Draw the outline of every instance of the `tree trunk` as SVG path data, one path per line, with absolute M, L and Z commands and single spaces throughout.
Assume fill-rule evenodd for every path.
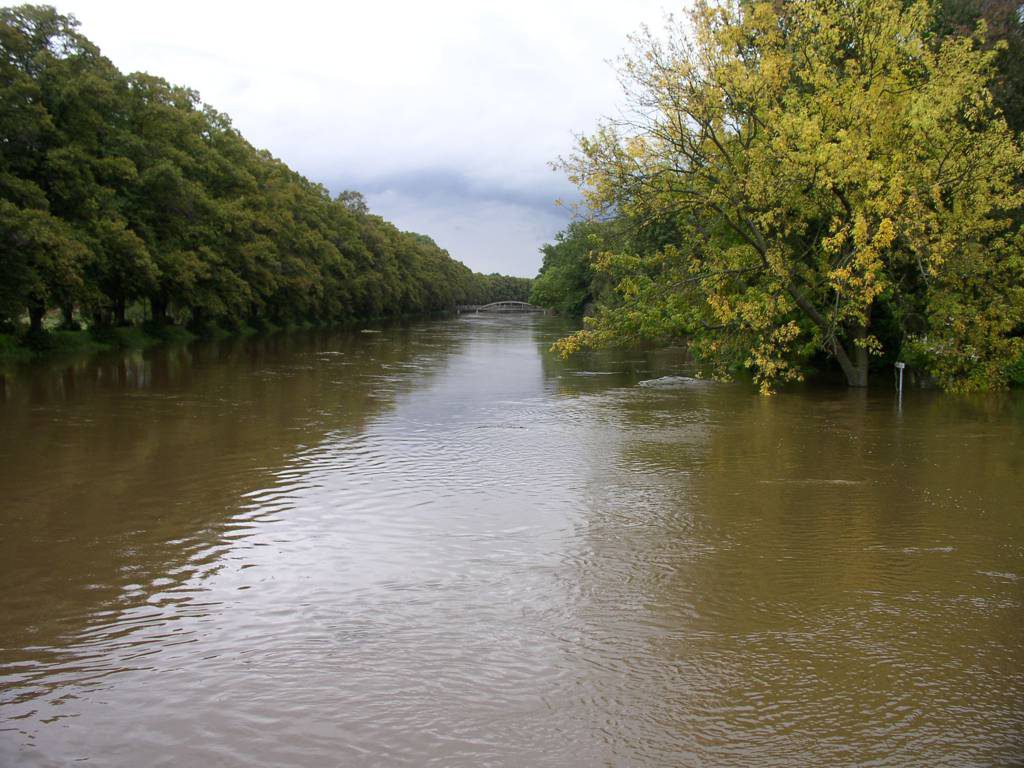
M 205 335 L 206 318 L 203 309 L 193 308 L 191 311 L 191 316 L 187 326 L 194 332 Z
M 30 331 L 34 334 L 43 332 L 42 323 L 46 308 L 41 302 L 33 302 L 29 305 L 28 310 L 30 321 Z
M 860 343 L 866 336 L 866 326 L 859 324 L 850 329 L 850 335 L 853 341 L 852 350 L 854 360 L 851 360 L 845 349 L 838 341 L 834 341 L 834 353 L 846 377 L 848 385 L 852 387 L 868 387 L 868 377 L 869 357 L 867 348 Z
M 118 297 L 114 303 L 114 313 L 115 323 L 119 326 L 123 326 L 127 324 L 126 319 L 126 302 L 124 297 Z
M 868 387 L 869 352 L 863 341 L 867 335 L 867 328 L 863 325 L 858 325 L 854 330 L 854 336 L 855 342 L 854 349 L 854 353 L 857 369 L 857 376 L 856 383 L 851 383 L 850 386 L 863 387 Z
M 78 327 L 74 319 L 74 306 L 71 304 L 66 304 L 62 306 L 62 328 L 69 330 L 77 330 Z
M 859 324 L 852 329 L 851 334 L 855 341 L 853 349 L 854 360 L 852 360 L 843 345 L 834 337 L 832 341 L 832 352 L 846 377 L 849 387 L 867 387 L 868 361 L 868 353 L 866 348 L 856 343 L 856 339 L 865 339 L 867 327 Z M 829 325 L 825 318 L 807 298 L 795 283 L 791 282 L 787 286 L 787 291 L 802 310 L 824 331 L 829 331 Z
M 168 324 L 168 319 L 167 311 L 168 309 L 168 301 L 162 296 L 151 297 L 151 302 L 152 318 L 154 322 L 161 324 Z

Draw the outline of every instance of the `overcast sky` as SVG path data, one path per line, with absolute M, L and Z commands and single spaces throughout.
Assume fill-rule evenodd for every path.
M 608 63 L 627 47 L 626 37 L 644 23 L 659 27 L 665 12 L 677 9 L 663 0 L 619 2 L 564 0 L 389 2 L 240 2 L 57 0 L 58 8 L 79 18 L 84 33 L 124 72 L 143 70 L 199 91 L 204 101 L 229 114 L 245 138 L 331 190 L 360 189 L 373 210 L 403 228 L 425 233 L 475 270 L 532 276 L 541 262 L 538 250 L 569 218 L 553 201 L 573 198 L 575 189 L 547 163 L 572 149 L 573 133 L 590 131 L 599 117 L 614 113 L 621 100 L 614 70 Z

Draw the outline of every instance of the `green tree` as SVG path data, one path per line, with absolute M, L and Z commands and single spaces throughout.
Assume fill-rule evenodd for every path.
M 644 338 L 686 337 L 699 361 L 719 375 L 747 367 L 767 393 L 777 382 L 801 378 L 808 359 L 823 353 L 836 362 L 852 386 L 866 386 L 870 355 L 887 352 L 879 335 L 883 317 L 898 328 L 896 343 L 915 348 L 931 373 L 950 389 L 980 389 L 1003 385 L 1007 364 L 1020 353 L 1022 341 L 1013 334 L 1023 321 L 1021 237 L 1011 218 L 1024 202 L 1019 182 L 1024 158 L 991 95 L 997 51 L 985 48 L 983 27 L 974 36 L 934 36 L 935 19 L 929 3 L 894 0 L 814 0 L 799 3 L 699 2 L 691 16 L 691 30 L 673 25 L 662 39 L 648 32 L 622 66 L 635 117 L 602 125 L 564 164 L 594 209 L 636 220 L 672 222 L 678 241 L 650 253 L 603 253 L 594 264 L 616 284 L 616 297 L 604 305 L 586 329 L 558 344 L 562 352 Z
M 1003 113 L 1011 129 L 1018 133 L 1024 130 L 1024 5 L 1018 0 L 942 0 L 935 17 L 937 34 L 943 35 L 971 35 L 980 21 L 984 20 L 986 27 L 985 47 L 995 47 L 997 70 L 992 87 L 995 102 Z
M 556 235 L 555 242 L 542 247 L 543 261 L 540 271 L 532 286 L 529 301 L 534 304 L 553 309 L 561 314 L 572 316 L 582 316 L 593 304 L 605 287 L 602 277 L 593 267 L 593 255 L 623 246 L 617 222 L 574 222 L 563 231 Z
M 122 75 L 79 30 L 77 21 L 47 5 L 0 9 L 0 308 L 0 322 L 17 325 L 26 312 L 38 332 L 46 311 L 58 306 L 71 323 L 76 307 L 92 315 L 93 324 L 126 323 L 131 304 L 148 302 L 153 321 L 186 321 L 197 327 L 334 322 L 446 310 L 484 294 L 526 298 L 530 280 L 474 274 L 426 236 L 403 232 L 369 211 L 361 194 L 346 190 L 333 199 L 328 191 L 247 142 L 224 114 L 203 103 L 197 92 L 148 74 Z
M 0 276 L 0 311 L 9 318 L 16 317 L 24 310 L 29 314 L 31 331 L 39 334 L 42 330 L 42 321 L 48 307 L 66 305 L 83 288 L 80 267 L 87 251 L 66 224 L 46 211 L 35 209 L 22 209 L 8 201 L 0 199 Z

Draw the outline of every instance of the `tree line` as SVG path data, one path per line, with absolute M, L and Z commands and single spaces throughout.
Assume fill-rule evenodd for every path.
M 0 8 L 0 329 L 18 330 L 27 316 L 30 334 L 42 334 L 44 316 L 59 309 L 64 327 L 125 325 L 129 307 L 142 305 L 153 324 L 183 323 L 199 330 L 213 324 L 229 329 L 246 325 L 337 322 L 445 310 L 461 304 L 528 298 L 530 279 L 473 273 L 425 235 L 403 232 L 368 210 L 360 193 L 348 191 L 335 196 L 244 139 L 225 114 L 202 102 L 197 92 L 145 73 L 122 74 L 78 29 L 78 22 L 48 6 Z
M 723 378 L 748 370 L 765 393 L 814 369 L 837 369 L 851 386 L 867 386 L 869 372 L 902 360 L 949 391 L 987 390 L 1024 382 L 1024 162 L 1020 138 L 1024 120 L 1024 6 L 1010 0 L 699 0 L 685 23 L 670 21 L 665 30 L 638 35 L 620 67 L 628 104 L 621 118 L 604 122 L 559 163 L 583 192 L 587 213 L 544 248 L 544 264 L 533 286 L 532 302 L 586 316 L 584 329 L 555 345 L 564 354 L 604 346 L 685 341 L 703 371 Z

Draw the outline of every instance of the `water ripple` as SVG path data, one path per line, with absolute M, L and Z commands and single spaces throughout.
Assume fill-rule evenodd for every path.
M 1010 765 L 1024 758 L 1024 613 L 1019 422 L 933 408 L 909 399 L 898 423 L 887 399 L 805 394 L 759 400 L 742 388 L 697 380 L 635 353 L 576 364 L 555 361 L 545 351 L 558 331 L 543 320 L 470 318 L 365 334 L 318 336 L 181 370 L 164 391 L 96 392 L 69 415 L 65 403 L 1 414 L 6 426 L 68 469 L 57 477 L 23 461 L 0 519 L 6 625 L 0 632 L 0 763 L 32 766 L 86 760 L 107 765 L 625 765 Z M 41 423 L 65 425 L 50 437 L 38 437 Z

